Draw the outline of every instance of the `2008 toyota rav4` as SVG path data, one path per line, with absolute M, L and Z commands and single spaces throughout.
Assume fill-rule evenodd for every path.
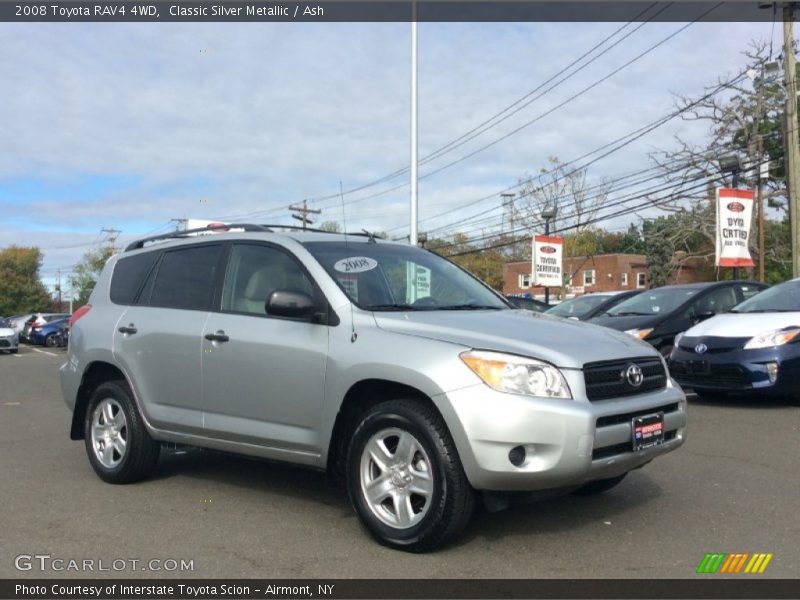
M 611 488 L 629 472 L 684 443 L 687 401 L 655 349 L 622 332 L 512 309 L 499 295 L 447 260 L 423 249 L 357 236 L 276 230 L 245 224 L 236 232 L 138 241 L 108 261 L 86 307 L 76 313 L 60 385 L 72 413 L 71 439 L 83 439 L 93 468 L 102 479 L 117 484 L 146 478 L 156 464 L 161 442 L 194 445 L 310 465 L 343 479 L 354 507 L 367 529 L 385 544 L 414 551 L 431 549 L 457 533 L 469 519 L 477 490 L 496 497 L 495 492 L 550 490 L 598 492 Z

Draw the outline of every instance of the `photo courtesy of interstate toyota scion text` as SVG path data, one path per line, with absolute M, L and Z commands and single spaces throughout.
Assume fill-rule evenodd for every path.
M 628 474 L 685 443 L 687 416 L 685 395 L 669 374 L 663 356 L 651 345 L 623 332 L 514 308 L 503 297 L 453 263 L 429 251 L 364 235 L 348 235 L 299 230 L 284 226 L 238 224 L 211 236 L 209 229 L 184 231 L 138 240 L 108 261 L 87 304 L 73 314 L 67 359 L 60 372 L 62 395 L 72 411 L 71 439 L 83 439 L 91 466 L 104 481 L 121 484 L 142 480 L 155 470 L 162 443 L 196 446 L 316 467 L 344 486 L 365 528 L 382 544 L 410 551 L 433 550 L 461 532 L 478 501 L 495 510 L 519 493 L 600 493 L 614 487 Z

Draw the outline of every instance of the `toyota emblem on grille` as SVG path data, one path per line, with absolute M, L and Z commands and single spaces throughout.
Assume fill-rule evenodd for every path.
M 700 343 L 695 346 L 695 352 L 698 354 L 702 354 L 706 352 L 708 348 L 707 347 L 704 343 Z
M 638 388 L 642 383 L 644 378 L 643 373 L 641 369 L 638 365 L 634 364 L 630 364 L 627 368 L 624 374 L 625 378 L 630 386 Z

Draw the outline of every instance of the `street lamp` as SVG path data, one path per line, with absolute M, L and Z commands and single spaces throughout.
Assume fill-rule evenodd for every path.
M 724 156 L 719 159 L 719 163 L 720 169 L 723 174 L 728 173 L 732 173 L 732 182 L 731 187 L 736 188 L 738 184 L 738 180 L 739 174 L 742 169 L 741 161 L 738 154 L 732 154 L 734 155 Z
M 541 217 L 545 222 L 545 235 L 549 237 L 550 229 L 550 221 L 555 219 L 557 215 L 558 209 L 555 204 L 549 204 L 544 207 L 541 213 Z M 545 303 L 549 305 L 549 286 L 545 286 Z

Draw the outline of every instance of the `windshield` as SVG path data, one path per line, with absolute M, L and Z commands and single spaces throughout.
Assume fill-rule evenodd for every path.
M 800 312 L 800 280 L 793 280 L 774 286 L 763 291 L 736 306 L 731 312 L 743 313 L 752 312 L 783 312 L 796 311 Z
M 604 296 L 593 294 L 579 296 L 568 300 L 546 311 L 549 314 L 562 317 L 574 317 L 579 318 L 585 315 L 598 306 L 609 299 L 609 296 Z
M 430 252 L 414 247 L 395 244 L 337 242 L 308 242 L 303 244 L 355 304 L 364 309 L 381 311 L 400 310 L 457 310 L 480 309 L 509 309 L 508 305 L 489 288 L 454 264 Z
M 5 319 L 0 317 L 0 328 L 10 328 L 11 326 L 9 322 Z
M 700 288 L 667 287 L 645 291 L 622 302 L 605 313 L 611 316 L 632 316 L 636 315 L 649 316 L 668 313 L 672 311 L 698 292 Z

